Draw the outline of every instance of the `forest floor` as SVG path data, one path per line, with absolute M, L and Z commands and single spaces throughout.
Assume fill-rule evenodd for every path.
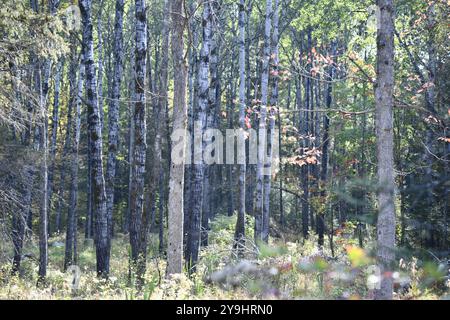
M 7 258 L 11 256 L 11 245 L 3 240 L 0 245 L 0 299 L 196 299 L 373 299 L 371 287 L 377 280 L 369 243 L 364 250 L 358 247 L 353 239 L 339 236 L 334 239 L 334 257 L 328 248 L 318 251 L 314 237 L 307 241 L 274 241 L 267 245 L 262 245 L 258 250 L 249 240 L 243 257 L 238 257 L 232 249 L 235 217 L 221 216 L 212 223 L 208 247 L 202 249 L 197 271 L 190 276 L 185 273 L 166 280 L 165 275 L 166 260 L 158 251 L 159 245 L 157 235 L 153 234 L 150 238 L 146 278 L 146 286 L 141 290 L 137 290 L 128 270 L 129 242 L 128 236 L 118 233 L 113 240 L 110 266 L 111 274 L 108 281 L 97 278 L 95 270 L 95 252 L 92 241 L 79 240 L 79 265 L 80 271 L 79 282 L 76 291 L 70 286 L 75 277 L 69 272 L 63 274 L 64 252 L 64 236 L 51 237 L 49 244 L 49 258 L 47 287 L 36 289 L 38 263 L 34 257 L 38 257 L 37 239 L 30 239 L 24 249 L 25 256 L 20 276 L 12 276 L 10 271 L 11 263 Z M 439 266 L 424 263 L 415 258 L 401 259 L 397 270 L 393 274 L 395 282 L 395 299 L 441 299 L 450 297 L 449 282 L 439 270 Z M 252 234 L 251 219 L 248 219 L 247 234 Z

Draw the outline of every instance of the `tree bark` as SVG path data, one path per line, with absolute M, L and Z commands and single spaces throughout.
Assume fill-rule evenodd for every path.
M 263 169 L 266 157 L 266 145 L 266 124 L 267 110 L 268 94 L 269 72 L 269 65 L 271 44 L 271 40 L 270 36 L 271 32 L 272 4 L 272 0 L 267 0 L 266 5 L 265 26 L 262 68 L 261 83 L 261 101 L 259 113 L 258 138 L 258 157 L 256 171 L 257 176 L 256 187 L 255 223 L 254 237 L 256 242 L 260 241 L 264 241 L 264 219 L 263 215 L 264 193 L 264 174 Z
M 206 127 L 208 129 L 212 129 L 216 127 L 217 108 L 216 106 L 217 102 L 218 88 L 218 49 L 219 51 L 218 43 L 219 35 L 217 32 L 220 26 L 215 18 L 214 24 L 211 20 L 210 51 L 209 55 L 210 79 L 207 114 Z M 215 186 L 213 181 L 215 164 L 205 164 L 204 173 L 203 201 L 201 229 L 201 246 L 207 246 L 208 244 L 209 221 L 213 213 L 213 199 Z M 216 1 L 211 4 L 211 17 L 216 16 L 220 13 L 218 1 Z M 213 137 L 210 135 L 205 135 L 204 139 L 206 143 L 211 143 Z
M 69 222 L 70 224 L 71 236 L 66 236 L 66 254 L 65 269 L 72 263 L 77 264 L 77 220 L 78 192 L 78 169 L 79 155 L 78 157 L 80 139 L 81 117 L 81 97 L 83 93 L 83 83 L 85 75 L 84 72 L 84 65 L 81 64 L 77 90 L 77 96 L 75 100 L 75 114 L 73 126 L 73 135 L 71 153 L 71 167 L 70 190 L 70 199 L 67 220 L 67 234 L 69 234 Z M 70 249 L 69 254 L 67 249 L 72 247 L 73 249 L 73 253 Z
M 71 113 L 75 106 L 75 116 L 73 122 L 68 123 L 68 127 L 72 127 L 71 133 L 73 132 L 71 151 L 70 196 L 66 225 L 66 243 L 65 250 L 64 271 L 71 265 L 77 263 L 77 254 L 76 250 L 77 234 L 77 222 L 76 213 L 78 202 L 78 156 L 80 136 L 81 120 L 81 98 L 83 94 L 83 83 L 85 78 L 83 62 L 84 58 L 82 53 L 81 64 L 78 64 L 78 59 L 75 57 L 76 53 L 75 37 L 73 34 L 73 39 L 72 59 L 70 69 L 74 76 L 75 77 L 70 79 L 70 95 L 69 104 L 71 105 L 70 109 Z M 80 71 L 78 77 L 78 83 L 76 80 L 76 68 L 79 66 Z
M 135 42 L 136 46 L 135 51 L 135 99 L 133 119 L 134 126 L 133 145 L 133 152 L 131 161 L 130 210 L 130 237 L 132 266 L 136 272 L 138 289 L 142 287 L 146 268 L 146 249 L 147 231 L 145 227 L 148 218 L 144 211 L 144 185 L 146 150 L 146 109 L 145 84 L 146 76 L 147 32 L 146 6 L 144 0 L 135 0 L 135 25 L 136 29 Z
M 98 107 L 97 84 L 94 67 L 94 58 L 91 10 L 92 4 L 92 0 L 80 0 L 79 3 L 83 26 L 84 65 L 85 69 L 86 79 L 85 83 L 88 108 L 87 112 L 89 124 L 88 128 L 90 140 L 92 175 L 92 201 L 93 213 L 95 220 L 95 237 L 97 268 L 97 274 L 102 277 L 108 277 L 109 273 L 110 248 L 111 244 L 108 232 L 108 227 L 106 207 L 106 199 L 105 184 L 103 172 L 102 137 L 100 117 L 100 112 Z
M 116 0 L 115 7 L 114 42 L 114 67 L 110 100 L 108 112 L 109 129 L 108 140 L 108 157 L 106 167 L 106 175 L 105 179 L 106 185 L 107 207 L 108 231 L 111 238 L 112 236 L 113 224 L 114 200 L 115 184 L 117 161 L 117 156 L 119 140 L 119 112 L 121 93 L 121 80 L 123 72 L 123 24 L 124 0 Z
M 321 197 L 326 204 L 327 188 L 326 184 L 328 176 L 329 154 L 330 138 L 329 134 L 330 120 L 329 115 L 325 113 L 323 117 L 323 137 L 321 166 L 320 179 Z M 326 105 L 326 109 L 330 109 L 332 102 L 332 82 L 334 75 L 334 65 L 330 65 L 328 69 L 327 80 L 326 99 L 325 103 Z M 318 214 L 317 217 L 318 245 L 323 248 L 324 243 L 325 221 L 325 214 L 327 210 L 325 206 L 324 212 Z M 334 41 L 331 45 L 331 57 L 334 58 L 336 51 L 336 44 Z
M 56 162 L 57 140 L 57 135 L 59 123 L 59 109 L 61 81 L 64 69 L 64 62 L 62 59 L 58 62 L 54 82 L 54 95 L 53 104 L 52 119 L 50 147 L 49 148 L 50 164 L 48 172 L 48 206 L 51 212 L 52 204 L 52 199 L 54 188 L 54 175 Z M 50 228 L 50 222 L 49 224 L 49 230 Z M 50 235 L 50 229 L 49 232 Z
M 179 142 L 182 146 L 182 153 L 180 157 L 183 160 L 179 163 L 172 159 L 170 170 L 168 208 L 168 237 L 167 260 L 167 275 L 181 273 L 183 265 L 182 261 L 183 257 L 183 225 L 184 209 L 183 211 L 184 169 L 186 145 L 185 141 L 186 137 L 186 123 L 187 119 L 186 96 L 187 67 L 184 57 L 184 42 L 183 38 L 186 19 L 184 16 L 184 1 L 180 0 L 172 0 L 171 11 L 171 22 L 172 34 L 171 45 L 174 70 L 177 70 L 174 76 L 174 90 L 173 105 L 174 113 L 172 139 L 175 139 L 175 133 L 180 132 L 181 136 Z
M 246 104 L 245 88 L 246 88 L 246 71 L 245 32 L 245 0 L 240 0 L 239 7 L 239 19 L 238 23 L 239 31 L 239 120 L 240 134 L 244 134 L 245 130 Z M 245 210 L 246 202 L 245 198 L 246 192 L 246 185 L 245 187 L 246 179 L 246 152 L 245 143 L 242 144 L 240 152 L 244 162 L 239 165 L 239 191 L 238 212 L 235 233 L 235 240 L 238 247 L 244 244 L 245 238 Z
M 190 142 L 193 141 L 194 115 L 194 109 L 198 99 L 198 77 L 199 65 L 197 48 L 199 40 L 199 29 L 196 22 L 196 19 L 191 19 L 189 26 L 192 34 L 192 45 L 187 47 L 189 51 L 188 74 L 188 79 L 189 97 L 187 115 L 187 135 L 185 139 Z M 189 156 L 190 158 L 184 160 L 186 161 L 184 182 L 184 205 L 183 212 L 184 210 L 183 232 L 184 230 L 183 238 L 183 242 L 186 247 L 184 253 L 186 258 L 189 254 L 189 247 L 187 246 L 189 229 L 190 228 L 191 204 L 192 173 L 193 153 L 193 142 L 186 145 L 186 157 Z M 195 2 L 191 2 L 189 9 L 191 15 L 195 10 Z
M 375 88 L 376 108 L 376 119 L 377 153 L 378 167 L 377 171 L 378 179 L 378 207 L 377 238 L 377 260 L 382 274 L 380 289 L 376 291 L 376 299 L 392 299 L 393 291 L 393 280 L 391 276 L 386 274 L 391 271 L 395 256 L 394 252 L 395 246 L 395 216 L 394 193 L 394 171 L 393 148 L 393 104 L 394 82 L 394 11 L 393 0 L 378 0 L 377 4 L 380 10 L 379 20 L 379 27 L 377 31 L 377 80 Z
M 204 168 L 203 155 L 203 151 L 205 147 L 204 142 L 202 138 L 206 128 L 206 117 L 208 105 L 209 91 L 209 65 L 211 25 L 211 4 L 208 2 L 203 2 L 202 24 L 203 28 L 202 40 L 203 40 L 200 54 L 198 84 L 198 102 L 195 106 L 194 115 L 194 162 L 192 166 L 192 173 L 191 206 L 190 231 L 188 237 L 188 248 L 187 261 L 189 272 L 195 271 L 197 262 L 200 243 L 200 237 L 203 197 Z

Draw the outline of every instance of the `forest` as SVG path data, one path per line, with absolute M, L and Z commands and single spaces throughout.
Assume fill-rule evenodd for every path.
M 450 154 L 450 2 L 446 0 L 2 0 L 0 6 L 0 300 L 262 300 L 450 300 L 449 170 Z

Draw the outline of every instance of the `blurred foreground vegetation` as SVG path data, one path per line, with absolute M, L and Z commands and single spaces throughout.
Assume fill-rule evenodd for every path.
M 95 250 L 92 241 L 79 241 L 79 264 L 81 275 L 77 291 L 70 288 L 74 276 L 69 272 L 63 274 L 64 254 L 63 235 L 52 238 L 49 247 L 49 270 L 46 288 L 36 288 L 38 262 L 36 258 L 38 254 L 37 239 L 32 238 L 26 244 L 22 271 L 21 275 L 11 275 L 11 262 L 6 259 L 13 247 L 7 241 L 0 244 L 1 265 L 0 270 L 0 299 L 197 299 L 373 299 L 371 287 L 376 281 L 372 244 L 368 243 L 365 249 L 359 248 L 351 237 L 347 237 L 354 227 L 350 225 L 335 237 L 334 257 L 328 247 L 318 252 L 314 236 L 305 241 L 287 237 L 284 241 L 274 239 L 269 245 L 261 245 L 259 249 L 249 239 L 240 258 L 233 249 L 235 217 L 219 216 L 211 225 L 210 245 L 202 249 L 200 262 L 195 273 L 186 272 L 166 279 L 164 274 L 166 266 L 165 258 L 158 251 L 158 238 L 157 234 L 151 234 L 145 287 L 139 291 L 135 288 L 133 276 L 129 271 L 128 260 L 129 241 L 127 235 L 118 234 L 113 241 L 111 260 L 111 275 L 108 281 L 96 276 Z M 450 281 L 447 275 L 448 267 L 430 253 L 413 253 L 402 250 L 398 252 L 403 258 L 399 259 L 396 271 L 391 275 L 395 280 L 395 299 L 450 299 Z M 247 216 L 247 234 L 251 234 L 252 218 Z

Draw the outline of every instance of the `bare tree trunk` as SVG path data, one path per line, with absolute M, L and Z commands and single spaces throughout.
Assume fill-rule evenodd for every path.
M 234 177 L 234 164 L 226 164 L 226 186 L 225 188 L 227 197 L 227 212 L 228 216 L 233 216 L 235 208 L 234 205 L 234 184 L 235 186 Z M 227 105 L 228 128 L 233 130 L 234 124 L 234 120 L 233 122 L 235 105 L 234 101 L 235 99 L 234 90 L 235 92 L 234 79 L 234 73 L 232 70 L 228 85 L 229 89 Z
M 264 224 L 263 211 L 264 193 L 263 186 L 264 174 L 263 169 L 265 160 L 266 128 L 267 105 L 268 99 L 269 67 L 271 40 L 270 36 L 271 32 L 272 4 L 272 0 L 267 0 L 266 3 L 265 28 L 264 39 L 263 60 L 262 64 L 261 87 L 261 101 L 259 118 L 258 145 L 258 156 L 256 172 L 257 175 L 256 190 L 255 221 L 255 230 L 254 237 L 256 242 L 260 241 L 264 241 L 264 236 L 263 232 Z
M 43 159 L 41 160 L 40 167 L 42 183 L 42 187 L 41 189 L 43 193 L 41 197 L 40 210 L 40 220 L 39 239 L 39 261 L 38 280 L 38 284 L 45 280 L 47 274 L 48 254 L 48 180 L 48 121 L 46 103 L 48 88 L 42 88 L 44 85 L 41 86 L 40 97 L 40 108 L 41 116 L 40 118 L 43 123 L 39 128 L 40 144 L 40 149 Z
M 78 156 L 80 139 L 81 117 L 81 97 L 83 93 L 83 82 L 85 77 L 84 70 L 84 65 L 81 64 L 77 90 L 77 96 L 75 102 L 75 114 L 73 126 L 72 153 L 71 158 L 70 199 L 67 219 L 68 221 L 67 227 L 69 231 L 69 220 L 71 225 L 72 239 L 71 238 L 72 244 L 66 244 L 66 250 L 71 245 L 73 248 L 73 253 L 66 256 L 67 260 L 67 264 L 65 261 L 65 269 L 72 263 L 77 264 L 78 257 L 77 252 L 77 226 L 78 188 L 78 166 L 79 158 Z M 67 243 L 68 239 L 66 239 L 66 243 Z
M 211 23 L 211 28 L 209 62 L 210 70 L 210 82 L 208 98 L 208 104 L 206 126 L 207 129 L 215 128 L 216 120 L 216 111 L 218 83 L 218 40 L 220 36 L 218 33 L 219 27 L 217 19 L 214 19 L 214 23 Z M 203 202 L 201 228 L 201 246 L 207 246 L 208 244 L 209 221 L 212 216 L 212 202 L 214 193 L 213 169 L 215 168 L 214 164 L 204 164 L 204 171 Z M 217 16 L 219 13 L 218 2 L 216 1 L 211 4 L 211 16 Z M 211 143 L 213 137 L 210 135 L 205 135 L 204 139 L 206 143 Z
M 192 170 L 193 184 L 191 194 L 191 207 L 192 209 L 190 223 L 190 231 L 188 237 L 188 251 L 187 260 L 189 271 L 195 271 L 196 264 L 198 260 L 198 255 L 200 243 L 200 237 L 203 197 L 204 165 L 203 157 L 204 143 L 202 138 L 206 128 L 206 115 L 208 106 L 209 88 L 209 52 L 211 29 L 211 4 L 208 2 L 204 2 L 203 7 L 202 24 L 203 28 L 202 45 L 200 55 L 200 60 L 198 82 L 198 103 L 195 107 L 194 114 L 194 147 L 194 162 L 192 166 Z
M 194 109 L 198 99 L 198 77 L 199 65 L 197 48 L 199 40 L 199 29 L 196 22 L 196 19 L 191 19 L 190 28 L 192 35 L 192 45 L 188 46 L 189 52 L 189 60 L 188 64 L 189 72 L 188 77 L 189 97 L 187 115 L 187 133 L 190 137 L 186 136 L 185 139 L 191 139 L 188 141 L 193 141 L 194 117 Z M 184 252 L 185 257 L 189 256 L 189 248 L 186 244 L 188 243 L 188 235 L 190 227 L 191 207 L 191 191 L 193 178 L 192 177 L 193 144 L 194 143 L 189 143 L 185 148 L 189 148 L 190 154 L 188 153 L 188 149 L 185 150 L 187 156 L 189 155 L 190 159 L 184 159 L 188 162 L 185 167 L 184 188 L 184 209 L 183 207 L 184 215 L 183 228 L 184 232 L 183 237 L 183 242 L 186 248 Z M 189 12 L 193 13 L 195 9 L 195 3 L 193 0 L 189 7 Z
M 306 164 L 301 167 L 301 176 L 303 193 L 302 202 L 302 213 L 303 235 L 305 239 L 309 237 L 309 225 L 312 228 L 313 223 L 310 218 L 309 190 L 309 166 L 310 165 Z M 308 75 L 304 78 L 305 88 L 305 97 L 304 99 L 305 107 L 307 110 L 304 114 L 301 131 L 303 135 L 302 144 L 303 148 L 302 152 L 305 153 L 305 150 L 308 150 L 310 146 L 309 131 L 310 114 L 309 112 L 311 99 L 310 95 L 311 91 L 311 80 L 309 76 L 311 67 L 308 61 L 306 62 L 307 66 L 306 67 Z M 311 32 L 312 31 L 308 30 L 308 35 L 307 46 L 306 51 L 311 61 Z M 302 36 L 302 42 L 303 40 L 303 34 Z
M 273 31 L 272 38 L 272 52 L 271 56 L 272 64 L 272 85 L 268 121 L 267 154 L 265 155 L 264 166 L 264 196 L 263 211 L 262 234 L 262 240 L 268 244 L 270 223 L 270 199 L 271 189 L 272 169 L 273 149 L 273 145 L 275 137 L 274 133 L 275 127 L 275 119 L 277 111 L 278 97 L 278 65 L 279 61 L 278 52 L 278 31 L 279 13 L 278 0 L 275 0 L 274 5 Z
M 251 96 L 252 78 L 250 58 L 250 47 L 251 41 L 250 37 L 251 33 L 250 26 L 250 18 L 253 6 L 253 1 L 249 1 L 248 6 L 247 15 L 245 23 L 246 27 L 246 42 L 245 46 L 246 54 L 245 60 L 246 58 L 246 100 L 249 105 L 251 100 Z M 247 214 L 253 215 L 254 199 L 254 191 L 255 169 L 255 164 L 249 164 L 246 168 L 246 210 Z M 248 153 L 245 158 L 248 159 Z M 246 143 L 248 146 L 248 138 Z
M 246 60 L 245 51 L 245 0 L 240 0 L 239 7 L 239 19 L 238 23 L 239 31 L 239 120 L 240 134 L 244 134 L 245 130 L 246 104 L 246 98 L 245 93 L 246 81 L 245 64 Z M 239 191 L 238 212 L 235 233 L 235 240 L 238 247 L 243 244 L 245 237 L 245 210 L 246 203 L 245 199 L 246 191 L 246 152 L 245 143 L 241 145 L 240 155 L 244 161 L 243 163 L 239 164 Z
M 103 94 L 103 79 L 104 67 L 103 56 L 104 52 L 103 51 L 102 20 L 103 5 L 104 1 L 100 0 L 99 6 L 99 10 L 97 18 L 97 54 L 98 58 L 97 65 L 97 84 L 98 106 L 100 117 L 100 121 L 101 131 L 103 134 L 103 126 L 104 116 L 103 103 L 104 99 Z
M 123 24 L 124 0 L 116 0 L 115 8 L 114 43 L 114 71 L 112 82 L 112 87 L 108 113 L 109 129 L 108 144 L 108 157 L 106 167 L 106 180 L 107 212 L 108 226 L 110 237 L 112 237 L 113 223 L 114 201 L 115 182 L 117 161 L 117 155 L 119 140 L 119 110 L 121 94 L 121 80 L 123 72 Z
M 129 79 L 128 88 L 129 98 L 130 96 L 128 107 L 129 134 L 128 147 L 128 161 L 130 168 L 128 178 L 128 204 L 124 219 L 124 224 L 123 228 L 126 233 L 129 233 L 130 229 L 131 219 L 131 192 L 133 172 L 132 167 L 132 162 L 134 151 L 134 135 L 135 127 L 134 123 L 135 97 L 134 72 L 135 58 L 135 50 L 130 50 L 130 60 L 128 73 Z M 134 19 L 134 6 L 129 12 L 129 23 L 132 27 L 133 38 L 135 37 L 136 29 L 136 25 L 133 23 Z
M 378 176 L 378 205 L 377 242 L 378 246 L 377 253 L 377 258 L 382 277 L 380 289 L 376 291 L 376 299 L 392 299 L 393 291 L 393 280 L 391 276 L 384 275 L 392 270 L 392 266 L 395 256 L 395 216 L 394 193 L 394 171 L 393 148 L 393 108 L 394 74 L 394 11 L 393 0 L 378 0 L 377 4 L 380 10 L 379 20 L 379 27 L 377 31 L 377 82 L 375 87 L 376 109 L 376 120 L 377 150 L 378 168 L 377 172 Z
M 100 118 L 100 114 L 98 106 L 97 85 L 94 68 L 94 55 L 91 12 L 92 0 L 80 0 L 79 3 L 82 19 L 83 26 L 84 68 L 85 66 L 86 79 L 85 83 L 88 108 L 89 134 L 90 140 L 92 170 L 92 199 L 93 213 L 95 220 L 95 236 L 97 267 L 97 274 L 102 277 L 108 277 L 109 273 L 110 247 L 110 238 L 108 232 L 108 226 L 106 208 L 106 195 L 102 161 L 102 136 Z
M 183 207 L 184 203 L 183 197 L 184 183 L 184 169 L 186 146 L 186 123 L 187 119 L 186 96 L 187 67 L 184 56 L 184 43 L 183 36 L 185 27 L 186 19 L 184 15 L 184 0 L 172 0 L 171 9 L 171 22 L 172 34 L 171 45 L 174 70 L 174 92 L 173 103 L 174 113 L 172 138 L 174 143 L 178 131 L 180 135 L 178 142 L 182 146 L 180 158 L 180 162 L 175 161 L 174 157 L 172 157 L 169 182 L 168 213 L 168 236 L 167 259 L 167 267 L 166 274 L 168 275 L 182 272 L 183 262 L 183 225 L 184 211 Z
M 87 163 L 88 161 L 87 169 L 87 182 L 86 199 L 87 197 L 86 206 L 86 214 L 85 235 L 85 239 L 93 239 L 94 235 L 94 227 L 93 209 L 92 174 L 92 162 L 91 139 L 88 133 L 87 142 Z
M 328 176 L 329 154 L 330 138 L 329 134 L 330 120 L 328 114 L 324 114 L 323 119 L 323 137 L 321 167 L 320 180 L 321 186 L 321 196 L 324 202 L 326 203 L 327 188 L 326 184 Z M 324 244 L 325 220 L 326 205 L 323 213 L 318 213 L 317 218 L 318 244 L 322 248 Z M 328 67 L 327 82 L 328 80 L 326 95 L 326 109 L 330 109 L 332 102 L 332 82 L 334 75 L 334 66 L 332 65 Z M 334 41 L 331 45 L 332 47 L 331 52 L 331 56 L 334 57 L 336 52 L 336 44 Z
M 159 226 L 158 224 L 159 230 L 159 252 L 162 256 L 164 253 L 164 209 L 165 205 L 164 188 L 164 170 L 161 166 L 159 178 L 159 206 L 158 210 L 159 214 Z
M 64 198 L 64 194 L 67 186 L 66 185 L 67 165 L 63 160 L 60 165 L 60 182 L 58 188 L 57 198 L 58 200 L 56 209 L 55 226 L 55 230 L 57 233 L 61 232 L 62 226 L 62 212 L 65 207 Z M 73 103 L 70 103 L 71 99 L 75 99 L 76 92 L 71 92 L 67 109 L 67 121 L 64 146 L 62 154 L 62 158 L 64 159 L 68 156 L 71 143 L 71 135 L 72 113 L 72 109 Z M 71 65 L 69 71 L 69 78 L 70 88 L 76 81 L 76 66 Z M 76 56 L 76 47 L 72 46 L 71 51 L 71 55 Z
M 166 135 L 166 110 L 168 102 L 168 76 L 169 54 L 169 30 L 170 8 L 170 0 L 165 0 L 164 3 L 163 15 L 164 17 L 162 31 L 161 58 L 161 64 L 158 73 L 159 75 L 158 96 L 155 100 L 154 109 L 154 123 L 155 133 L 153 151 L 153 162 L 151 163 L 152 171 L 150 172 L 151 176 L 149 178 L 150 183 L 148 187 L 148 195 L 155 203 L 157 198 L 157 193 L 159 193 L 159 209 L 160 217 L 159 221 L 160 233 L 160 249 L 163 250 L 163 221 L 164 217 L 163 210 L 164 204 L 162 204 L 164 188 L 161 184 L 164 184 L 164 169 L 162 161 L 163 156 L 162 153 L 163 145 Z M 159 186 L 159 192 L 157 192 Z
M 427 67 L 428 75 L 428 82 L 432 85 L 428 85 L 425 92 L 426 104 L 428 109 L 432 114 L 436 114 L 435 97 L 436 73 L 437 62 L 435 38 L 436 36 L 436 19 L 435 2 L 431 2 L 427 10 L 427 28 L 429 31 L 427 42 L 428 56 L 428 63 Z M 433 142 L 435 138 L 432 128 L 431 129 L 427 123 L 427 128 L 425 136 L 425 141 L 424 156 L 426 165 L 425 168 L 425 178 L 426 186 L 425 184 L 426 196 L 426 206 L 429 207 L 433 206 L 434 199 L 435 177 L 433 177 L 433 165 L 435 161 L 433 153 L 435 152 L 434 149 Z
M 39 145 L 38 149 L 42 152 L 42 159 L 40 164 L 41 178 L 41 186 L 42 194 L 40 204 L 40 215 L 39 220 L 40 224 L 39 237 L 39 258 L 38 285 L 43 284 L 47 275 L 48 253 L 48 172 L 48 115 L 47 102 L 49 87 L 49 83 L 52 61 L 48 59 L 43 62 L 43 80 L 41 83 L 41 69 L 38 70 L 39 73 L 37 85 L 38 85 L 39 103 L 40 113 L 39 118 L 42 123 L 37 129 L 39 138 L 38 145 Z M 49 9 L 51 15 L 55 14 L 57 2 L 50 2 Z M 36 5 L 36 12 L 38 11 Z
M 72 127 L 73 134 L 71 150 L 71 158 L 70 197 L 66 225 L 66 241 L 64 265 L 64 271 L 71 265 L 76 264 L 77 256 L 76 247 L 77 235 L 77 222 L 76 213 L 78 202 L 78 154 L 80 137 L 81 117 L 81 98 L 83 94 L 83 84 L 85 76 L 83 62 L 84 58 L 82 53 L 80 65 L 76 56 L 76 44 L 71 44 L 73 45 L 70 70 L 75 76 L 70 80 L 70 95 L 69 104 L 71 105 L 70 110 L 71 111 L 75 108 L 75 116 L 73 122 L 68 123 L 68 127 Z M 76 70 L 79 65 L 80 71 L 76 82 Z
M 234 129 L 234 120 L 235 98 L 236 100 L 235 91 L 235 67 L 232 62 L 235 56 L 236 46 L 233 46 L 231 52 L 230 58 L 231 64 L 230 73 L 228 81 L 227 104 L 226 108 L 227 110 L 227 127 L 232 130 Z M 234 214 L 235 208 L 234 204 L 235 200 L 235 196 L 234 194 L 235 190 L 234 171 L 234 164 L 232 163 L 225 166 L 226 170 L 226 183 L 225 192 L 227 200 L 227 212 L 228 216 L 232 216 Z M 233 21 L 232 26 L 233 34 L 236 33 L 235 28 L 235 24 Z
M 13 215 L 13 222 L 12 239 L 14 248 L 14 252 L 12 270 L 12 274 L 17 274 L 15 273 L 20 272 L 22 256 L 23 246 L 25 239 L 26 230 L 27 226 L 27 218 L 31 211 L 32 197 L 31 193 L 34 180 L 34 174 L 27 165 L 23 171 L 24 180 L 23 184 L 24 194 L 24 204 L 23 208 L 17 215 Z M 24 142 L 25 146 L 28 143 L 26 138 Z
M 146 112 L 145 107 L 146 99 L 145 94 L 147 39 L 147 30 L 146 7 L 144 0 L 135 0 L 135 23 L 136 29 L 135 42 L 136 46 L 135 53 L 135 99 L 133 119 L 134 124 L 133 151 L 131 164 L 130 207 L 130 233 L 131 255 L 132 262 L 137 276 L 137 285 L 139 288 L 143 285 L 146 268 L 146 249 L 147 231 L 145 227 L 148 218 L 144 211 L 144 184 L 146 153 Z
M 53 112 L 52 116 L 51 137 L 51 141 L 49 149 L 50 163 L 48 174 L 48 204 L 49 210 L 51 213 L 52 203 L 52 199 L 54 188 L 54 175 L 56 158 L 57 142 L 57 136 L 59 121 L 59 109 L 61 80 L 63 73 L 64 66 L 64 62 L 62 59 L 58 62 L 54 83 L 55 87 L 54 89 Z M 50 228 L 50 222 L 49 225 Z M 50 229 L 49 232 L 50 235 Z
M 178 70 L 174 75 L 173 115 L 174 113 L 172 138 L 174 141 L 177 131 L 180 135 L 180 140 L 178 140 L 182 147 L 180 162 L 172 160 L 170 168 L 169 191 L 169 199 L 168 217 L 169 223 L 167 253 L 167 275 L 183 272 L 183 222 L 184 212 L 183 207 L 184 173 L 184 169 L 186 146 L 186 122 L 187 118 L 186 99 L 186 81 L 187 69 L 186 62 L 184 58 L 184 44 L 183 37 L 186 20 L 184 16 L 184 2 L 181 0 L 172 0 L 171 14 L 172 22 L 172 57 L 174 70 Z

